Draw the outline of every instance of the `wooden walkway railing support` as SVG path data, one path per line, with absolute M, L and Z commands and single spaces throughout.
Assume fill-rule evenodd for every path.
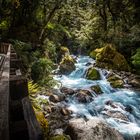
M 4 54 L 5 56 L 3 62 L 0 66 L 0 78 L 1 76 L 0 85 L 0 135 L 0 140 L 14 140 L 18 139 L 23 140 L 43 140 L 43 134 L 41 130 L 41 128 L 37 120 L 33 109 L 30 101 L 28 97 L 28 91 L 27 80 L 22 74 L 20 70 L 20 65 L 13 64 L 14 60 L 17 60 L 19 64 L 21 62 L 20 61 L 17 57 L 16 52 L 15 54 L 14 50 L 10 44 L 3 43 L 0 47 L 0 53 Z

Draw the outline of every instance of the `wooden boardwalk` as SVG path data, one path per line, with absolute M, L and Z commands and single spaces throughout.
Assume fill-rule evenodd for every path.
M 43 140 L 43 136 L 40 125 L 38 123 L 34 112 L 30 101 L 28 97 L 28 93 L 27 80 L 22 74 L 20 70 L 20 60 L 19 60 L 17 55 L 14 50 L 10 44 L 9 44 L 4 43 L 0 44 L 0 140 L 19 140 L 17 139 L 24 140 Z

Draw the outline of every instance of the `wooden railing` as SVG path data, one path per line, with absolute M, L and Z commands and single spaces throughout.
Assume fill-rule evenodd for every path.
M 33 109 L 30 101 L 28 97 L 28 91 L 27 80 L 22 74 L 20 69 L 20 65 L 21 63 L 16 53 L 13 48 L 11 44 L 2 43 L 0 46 L 0 53 L 3 57 L 0 62 L 0 78 L 1 76 L 0 83 L 0 140 L 14 140 L 18 139 L 23 140 L 43 140 L 43 136 L 40 125 L 39 124 L 37 120 Z

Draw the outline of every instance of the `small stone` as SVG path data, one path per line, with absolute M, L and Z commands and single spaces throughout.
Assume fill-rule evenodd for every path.
M 98 95 L 103 93 L 103 92 L 99 85 L 94 85 L 96 86 L 92 86 L 91 89 Z
M 49 100 L 55 103 L 63 101 L 65 98 L 65 96 L 61 95 L 60 96 L 56 95 L 51 95 L 49 98 Z
M 62 87 L 60 90 L 61 92 L 66 94 L 68 95 L 72 95 L 76 92 L 74 90 L 66 87 Z

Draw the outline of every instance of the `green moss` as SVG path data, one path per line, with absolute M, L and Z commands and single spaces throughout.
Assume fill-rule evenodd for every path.
M 41 127 L 45 137 L 48 137 L 49 129 L 49 124 L 42 112 L 40 111 L 35 110 L 36 117 Z
M 131 57 L 133 66 L 136 68 L 140 68 L 140 48 L 138 48 L 135 55 Z
M 62 55 L 67 55 L 68 54 L 69 56 L 70 53 L 68 48 L 63 46 L 60 48 L 60 50 Z
M 123 80 L 118 77 L 114 75 L 112 77 L 111 75 L 108 79 L 108 81 L 109 81 L 111 86 L 114 88 L 123 88 L 124 83 Z
M 8 20 L 4 20 L 0 22 L 0 29 L 5 30 L 7 30 L 9 28 L 10 24 Z
M 60 135 L 52 137 L 48 140 L 70 140 L 67 136 L 63 135 Z
M 86 75 L 87 79 L 92 80 L 99 80 L 100 78 L 100 73 L 98 72 L 99 71 L 94 68 L 90 68 L 89 70 L 88 68 L 87 77 Z
M 96 57 L 96 53 L 93 49 L 93 51 L 91 51 L 89 55 L 90 55 L 91 58 L 95 59 Z
M 99 85 L 94 85 L 96 86 L 92 86 L 91 89 L 97 94 L 102 94 L 103 93 L 102 90 Z
M 96 57 L 96 62 L 97 66 L 109 69 L 121 70 L 126 71 L 130 71 L 130 68 L 124 56 L 118 52 L 116 51 L 115 46 L 114 46 L 111 44 L 107 44 L 105 47 L 98 49 L 95 50 L 96 54 L 97 52 Z
M 75 71 L 76 66 L 75 68 L 74 59 L 69 55 L 68 55 L 64 56 L 64 57 L 60 63 L 60 72 L 63 74 L 70 74 L 74 69 Z

